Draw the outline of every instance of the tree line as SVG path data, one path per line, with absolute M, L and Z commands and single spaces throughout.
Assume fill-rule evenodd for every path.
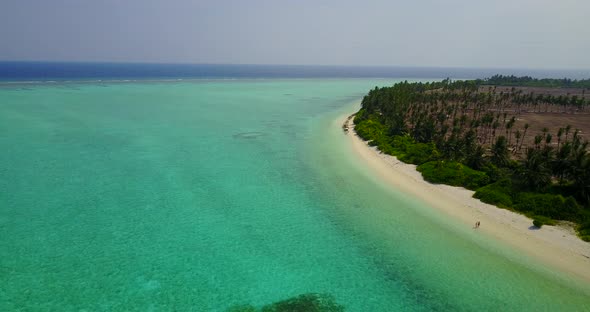
M 558 79 L 547 78 L 539 79 L 533 78 L 529 76 L 525 76 L 519 77 L 511 75 L 510 76 L 500 75 L 495 75 L 489 78 L 478 80 L 478 83 L 499 86 L 514 86 L 537 87 L 562 88 L 590 88 L 590 79 L 573 80 L 568 78 Z

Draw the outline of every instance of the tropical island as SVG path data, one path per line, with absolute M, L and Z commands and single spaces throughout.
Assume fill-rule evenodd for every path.
M 394 156 L 406 163 L 415 164 L 425 180 L 433 183 L 459 186 L 475 191 L 473 196 L 483 202 L 523 214 L 532 219 L 535 227 L 565 222 L 573 224 L 579 237 L 590 242 L 590 156 L 587 151 L 588 141 L 585 135 L 590 129 L 590 112 L 586 109 L 590 104 L 590 80 L 548 79 L 496 75 L 488 79 L 410 83 L 406 81 L 387 87 L 373 89 L 363 98 L 360 110 L 353 116 L 354 128 L 359 137 L 386 154 Z

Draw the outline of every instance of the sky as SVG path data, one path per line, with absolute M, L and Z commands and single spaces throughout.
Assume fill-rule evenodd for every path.
M 0 0 L 0 60 L 85 61 L 238 64 L 296 64 L 321 65 L 399 66 L 555 69 L 590 69 L 590 0 L 377 0 L 354 1 L 346 0 L 218 0 L 214 1 L 182 0 Z

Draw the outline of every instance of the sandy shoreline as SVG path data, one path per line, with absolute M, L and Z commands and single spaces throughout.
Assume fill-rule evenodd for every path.
M 355 134 L 353 121 L 346 116 L 339 118 L 338 123 L 346 131 L 346 135 L 355 153 L 385 182 L 399 190 L 418 198 L 430 206 L 440 210 L 469 227 L 473 227 L 476 220 L 481 221 L 481 226 L 478 230 L 507 243 L 557 269 L 569 273 L 574 277 L 590 283 L 590 243 L 585 242 L 578 238 L 571 227 L 563 226 L 544 226 L 540 229 L 532 228 L 532 221 L 525 216 L 484 203 L 472 197 L 474 192 L 463 188 L 434 184 L 425 181 L 414 165 L 406 164 L 400 161 L 396 157 L 384 154 L 369 145 Z

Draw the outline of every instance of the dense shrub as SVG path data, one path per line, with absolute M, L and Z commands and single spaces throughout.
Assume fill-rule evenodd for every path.
M 479 188 L 473 196 L 474 197 L 481 200 L 482 202 L 490 204 L 495 205 L 502 208 L 512 208 L 512 201 L 511 197 L 507 194 L 492 188 L 488 188 L 486 187 Z
M 356 126 L 357 125 L 361 122 L 366 119 L 367 115 L 367 111 L 366 110 L 361 108 L 354 116 L 353 118 L 353 122 Z
M 555 225 L 556 223 L 555 221 L 547 217 L 543 216 L 534 216 L 533 219 L 533 225 L 539 228 L 540 228 L 544 225 Z
M 408 136 L 395 136 L 391 144 L 393 146 L 395 155 L 403 162 L 408 163 L 419 165 L 424 163 L 438 159 L 439 153 L 434 143 L 419 143 L 415 141 L 415 140 Z
M 579 237 L 585 241 L 586 241 L 590 242 L 590 221 L 587 221 L 579 226 L 577 230 L 578 232 Z
M 582 216 L 582 212 L 576 201 L 571 196 L 566 199 L 561 195 L 546 194 L 522 192 L 518 194 L 514 200 L 514 208 L 519 211 L 540 216 L 545 216 L 553 219 L 574 221 L 579 220 Z
M 475 170 L 457 162 L 432 161 L 423 164 L 417 167 L 417 170 L 421 172 L 425 180 L 426 180 L 432 183 L 441 183 L 456 186 L 462 186 L 469 189 L 474 190 L 489 183 L 489 177 L 483 172 Z
M 482 202 L 490 204 L 495 205 L 502 208 L 512 208 L 513 205 L 511 193 L 511 184 L 510 180 L 505 179 L 482 187 L 477 189 L 473 197 L 481 200 Z
M 385 138 L 386 131 L 386 127 L 377 121 L 369 119 L 368 120 L 364 120 L 355 125 L 355 130 L 358 135 L 362 138 L 366 140 L 377 140 Z
M 402 161 L 406 163 L 416 164 L 420 164 L 437 159 L 439 154 L 434 143 L 419 143 L 408 136 L 394 136 L 393 138 L 388 136 L 386 127 L 374 118 L 359 120 L 355 127 L 356 133 L 362 138 L 368 141 L 369 146 L 376 146 L 381 152 L 395 156 Z
M 481 171 L 485 172 L 490 178 L 491 181 L 494 182 L 503 180 L 507 180 L 511 177 L 511 173 L 510 169 L 506 168 L 499 168 L 489 162 L 485 162 L 481 169 Z
M 365 140 L 367 140 L 370 146 L 376 146 L 381 152 L 392 155 L 395 155 L 395 152 L 390 143 L 391 139 L 386 134 L 386 127 L 379 122 L 375 120 L 371 119 L 366 119 L 358 122 L 355 127 L 355 130 L 358 135 Z

